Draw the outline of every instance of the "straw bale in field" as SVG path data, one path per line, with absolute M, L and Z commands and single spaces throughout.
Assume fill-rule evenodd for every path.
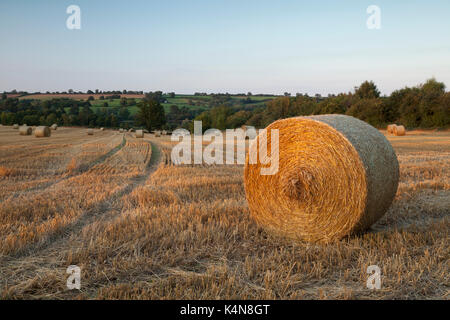
M 19 128 L 19 134 L 22 135 L 31 135 L 32 133 L 32 128 L 28 126 L 24 125 Z
M 92 129 L 88 129 L 87 132 L 88 135 L 94 135 L 94 130 Z
M 397 125 L 393 128 L 393 132 L 395 136 L 404 136 L 406 133 L 405 127 L 401 125 L 397 126 Z
M 271 175 L 262 175 L 260 168 L 269 166 L 259 161 L 255 164 L 249 163 L 249 154 L 247 154 L 244 175 L 245 191 L 251 214 L 255 220 L 269 231 L 287 238 L 315 242 L 330 242 L 367 229 L 385 213 L 391 204 L 397 191 L 399 176 L 399 164 L 394 150 L 383 134 L 368 124 L 355 118 L 343 115 L 319 115 L 321 116 L 300 117 L 278 120 L 268 126 L 267 139 L 268 155 L 279 150 L 279 170 Z M 279 142 L 271 151 L 271 129 L 279 129 Z M 251 141 L 250 152 L 254 152 L 263 133 L 259 133 L 258 139 Z
M 39 126 L 34 130 L 35 137 L 50 137 L 51 135 L 51 131 L 49 127 L 47 126 Z
M 142 130 L 136 130 L 135 137 L 138 138 L 143 138 L 144 136 L 144 131 Z
M 387 131 L 389 134 L 393 134 L 393 130 L 396 125 L 397 124 L 391 124 L 387 126 Z

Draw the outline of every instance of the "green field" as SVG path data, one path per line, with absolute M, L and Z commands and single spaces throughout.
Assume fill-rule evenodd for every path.
M 167 114 L 170 110 L 170 106 L 175 105 L 181 108 L 185 107 L 189 109 L 202 111 L 210 109 L 210 103 L 212 100 L 212 96 L 179 95 L 176 95 L 174 98 L 164 95 L 165 102 L 162 104 Z M 114 99 L 112 100 L 95 100 L 91 101 L 92 109 L 95 112 L 98 108 L 102 108 L 104 103 L 108 103 L 108 107 L 119 108 L 120 106 L 120 99 Z M 262 106 L 269 101 L 276 98 L 276 96 L 251 96 L 252 103 L 247 103 L 245 107 L 255 107 Z M 247 98 L 247 96 L 231 96 L 231 100 L 230 103 L 234 105 L 242 105 L 241 100 Z M 138 106 L 130 106 L 129 109 L 131 115 L 135 115 L 138 111 Z M 135 99 L 138 104 L 142 99 Z
M 177 95 L 173 98 L 170 98 L 169 95 L 162 95 L 166 102 L 162 103 L 166 113 L 170 111 L 170 106 L 175 105 L 181 108 L 185 107 L 192 110 L 202 111 L 210 109 L 214 98 L 210 95 L 206 96 L 196 95 Z M 278 96 L 250 96 L 252 102 L 248 103 L 243 103 L 243 101 L 249 97 L 244 95 L 242 96 L 229 96 L 232 98 L 224 103 L 236 106 L 244 106 L 247 108 L 253 108 L 262 106 L 267 102 L 276 98 Z M 92 106 L 91 108 L 95 113 L 99 108 L 103 108 L 105 102 L 108 104 L 108 108 L 121 108 L 120 99 L 107 99 L 101 100 L 96 98 L 95 100 L 90 101 Z M 50 94 L 40 94 L 38 95 L 33 95 L 21 97 L 20 99 L 28 99 L 46 100 L 54 98 L 60 98 Z M 138 111 L 137 105 L 128 106 L 131 116 L 135 115 Z M 71 95 L 69 98 L 79 100 L 86 100 L 87 95 Z M 135 97 L 135 101 L 138 103 L 143 99 Z M 217 103 L 214 105 L 219 105 L 222 103 Z

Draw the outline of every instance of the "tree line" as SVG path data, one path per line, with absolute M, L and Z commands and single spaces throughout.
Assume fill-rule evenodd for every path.
M 61 126 L 111 127 L 116 128 L 121 127 L 127 129 L 133 127 L 143 127 L 149 130 L 162 129 L 172 130 L 181 126 L 182 122 L 196 117 L 200 112 L 184 107 L 179 108 L 175 105 L 170 106 L 167 115 L 161 103 L 164 99 L 161 91 L 147 93 L 143 99 L 138 102 L 132 98 L 124 98 L 119 95 L 108 97 L 112 99 L 120 99 L 120 106 L 116 107 L 108 105 L 113 100 L 105 101 L 94 108 L 90 102 L 94 100 L 89 97 L 86 101 L 67 98 L 55 98 L 47 100 L 8 98 L 3 94 L 0 100 L 0 125 L 26 124 L 31 126 L 44 125 L 50 126 L 55 123 Z M 128 108 L 134 106 L 138 106 L 138 112 L 133 116 Z
M 377 86 L 371 81 L 364 82 L 352 92 L 333 95 L 323 98 L 319 95 L 312 97 L 307 95 L 297 94 L 294 98 L 287 93 L 283 96 L 267 102 L 264 107 L 256 108 L 249 110 L 245 106 L 237 107 L 224 104 L 206 111 L 197 116 L 194 120 L 203 121 L 203 129 L 216 128 L 221 130 L 239 127 L 243 125 L 249 125 L 262 128 L 279 119 L 299 116 L 329 114 L 346 114 L 365 121 L 378 128 L 383 127 L 390 123 L 401 124 L 409 128 L 422 128 L 445 127 L 450 126 L 450 92 L 446 92 L 444 83 L 437 81 L 433 78 L 418 86 L 396 90 L 389 96 L 381 96 Z M 192 122 L 185 127 L 192 129 Z
M 201 111 L 175 105 L 170 106 L 167 114 L 161 104 L 167 100 L 161 91 L 146 93 L 143 99 L 137 103 L 134 99 L 115 97 L 120 99 L 120 107 L 110 107 L 106 101 L 94 111 L 91 104 L 92 98 L 85 101 L 66 98 L 57 98 L 46 100 L 10 98 L 3 94 L 0 101 L 0 123 L 4 125 L 20 124 L 37 125 L 50 125 L 54 123 L 65 126 L 77 126 L 125 128 L 140 126 L 150 130 L 159 129 L 172 130 L 179 127 L 192 129 L 193 120 L 203 121 L 203 129 L 216 128 L 221 130 L 248 125 L 262 128 L 279 119 L 298 116 L 325 114 L 344 114 L 356 117 L 376 127 L 383 127 L 389 123 L 401 124 L 409 128 L 450 127 L 450 92 L 446 92 L 444 83 L 437 81 L 433 78 L 420 85 L 397 90 L 388 96 L 382 96 L 376 85 L 371 81 L 365 81 L 352 92 L 329 96 L 324 98 L 319 95 L 312 96 L 298 94 L 294 97 L 287 93 L 260 106 L 252 106 L 245 102 L 251 101 L 251 93 L 247 94 L 247 98 L 237 104 L 231 100 L 229 94 L 213 94 L 207 111 Z M 128 107 L 137 105 L 138 111 L 135 115 L 131 115 Z M 168 95 L 174 97 L 174 92 Z

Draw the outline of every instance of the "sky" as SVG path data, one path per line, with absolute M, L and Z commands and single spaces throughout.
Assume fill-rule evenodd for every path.
M 0 0 L 0 91 L 23 90 L 31 92 L 42 91 L 124 90 L 163 91 L 189 94 L 196 92 L 262 93 L 273 94 L 292 93 L 325 94 L 351 91 L 365 80 L 373 80 L 384 95 L 406 86 L 418 85 L 433 77 L 450 87 L 450 1 L 446 0 L 338 0 L 312 1 L 270 0 L 157 0 L 122 1 L 110 0 Z M 81 11 L 81 30 L 67 29 L 66 22 L 70 15 L 65 12 L 70 5 L 78 5 Z M 365 11 L 371 4 L 380 7 L 380 29 L 369 29 L 366 22 L 371 15 Z

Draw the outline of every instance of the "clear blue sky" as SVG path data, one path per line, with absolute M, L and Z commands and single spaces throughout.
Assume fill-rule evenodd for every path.
M 393 90 L 422 83 L 432 76 L 450 86 L 450 0 L 371 0 L 307 1 L 269 0 L 160 0 L 156 1 L 52 0 L 0 0 L 0 90 L 54 91 L 98 89 L 125 89 L 174 91 L 178 93 L 211 92 L 295 93 L 324 94 L 350 91 L 364 80 L 373 80 L 383 93 L 389 94 Z M 67 30 L 66 25 L 66 9 L 71 3 L 81 7 L 81 30 Z M 381 30 L 368 30 L 366 8 L 373 3 L 381 8 Z

